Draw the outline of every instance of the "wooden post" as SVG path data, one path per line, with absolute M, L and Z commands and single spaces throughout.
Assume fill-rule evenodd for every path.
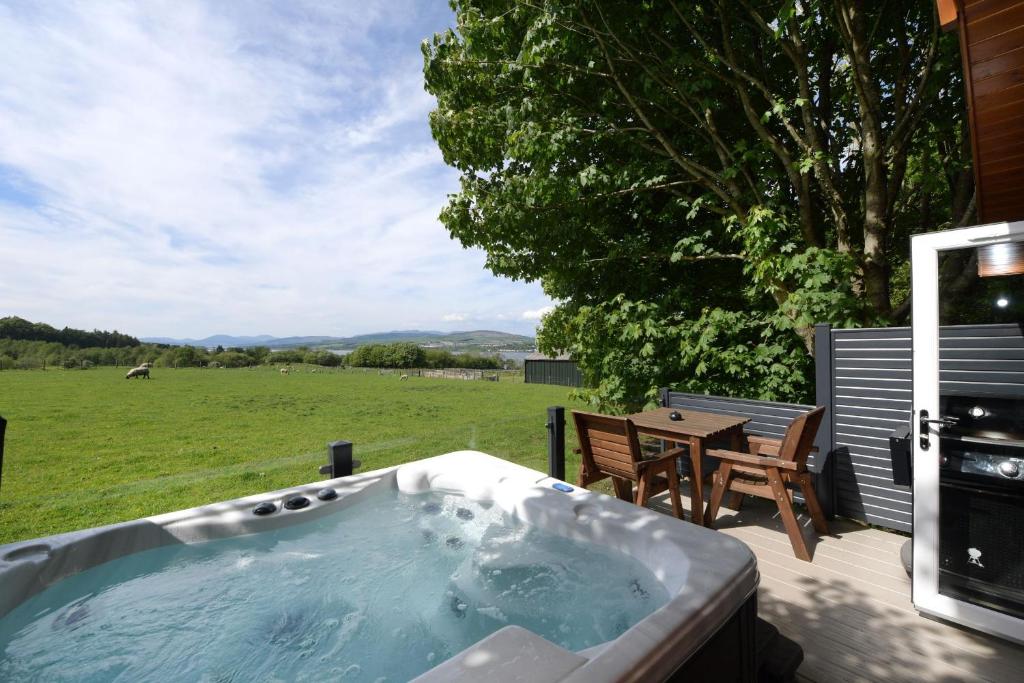
M 565 481 L 565 409 L 561 406 L 548 407 L 548 419 L 546 426 L 548 433 L 548 445 L 549 475 L 554 478 Z

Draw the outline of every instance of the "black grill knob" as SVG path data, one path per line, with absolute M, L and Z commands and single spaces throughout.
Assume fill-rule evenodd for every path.
M 1016 462 L 1007 460 L 999 463 L 997 467 L 999 473 L 1006 477 L 1014 478 L 1018 476 L 1020 472 L 1020 468 Z

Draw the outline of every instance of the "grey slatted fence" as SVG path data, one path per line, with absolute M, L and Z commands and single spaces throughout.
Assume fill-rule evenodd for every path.
M 910 531 L 912 520 L 912 501 L 909 487 L 894 485 L 888 438 L 896 428 L 909 426 L 912 407 L 911 337 L 909 328 L 861 329 L 830 329 L 825 325 L 823 337 L 819 326 L 819 344 L 824 340 L 825 348 L 818 348 L 818 363 L 830 362 L 831 374 L 817 379 L 831 382 L 831 387 L 819 388 L 819 393 L 831 393 L 832 466 L 835 492 L 836 514 L 892 529 Z M 824 353 L 830 360 L 822 359 Z
M 888 435 L 896 428 L 909 427 L 912 416 L 912 341 L 910 328 L 838 329 L 818 326 L 818 395 L 830 395 L 833 473 L 836 496 L 836 514 L 900 531 L 912 530 L 912 500 L 910 488 L 893 484 Z M 948 326 L 940 329 L 940 385 L 942 393 L 998 393 L 1024 396 L 1024 334 L 1019 324 Z M 821 372 L 824 364 L 830 365 L 829 372 Z

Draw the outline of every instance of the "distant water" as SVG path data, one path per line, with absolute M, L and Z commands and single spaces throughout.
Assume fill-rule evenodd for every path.
M 525 359 L 534 352 L 524 351 L 501 351 L 496 354 L 505 360 L 512 360 L 518 365 L 522 365 Z M 353 349 L 327 349 L 330 351 L 338 355 L 344 356 L 352 353 Z M 464 352 L 458 351 L 453 351 L 453 353 L 458 354 Z
M 521 625 L 570 650 L 580 650 L 614 638 L 668 601 L 667 591 L 645 566 L 617 551 L 566 539 L 515 522 L 494 506 L 477 504 L 455 495 L 406 495 L 388 490 L 334 515 L 284 529 L 200 544 L 163 547 L 116 560 L 67 579 L 34 596 L 0 620 L 0 681 L 45 681 L 405 681 L 421 673 L 509 623 Z
M 522 365 L 525 359 L 534 352 L 528 351 L 501 351 L 499 355 L 506 360 L 511 360 L 515 361 L 517 365 Z

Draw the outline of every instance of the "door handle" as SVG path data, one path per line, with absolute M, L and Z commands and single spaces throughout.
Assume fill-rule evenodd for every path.
M 955 417 L 945 416 L 929 419 L 929 414 L 927 410 L 921 409 L 919 415 L 919 424 L 920 446 L 922 450 L 928 450 L 930 447 L 930 430 L 929 425 L 935 424 L 944 427 L 956 426 L 959 422 L 959 418 Z
M 956 426 L 959 422 L 959 418 L 947 417 L 943 417 L 936 419 L 926 419 L 923 415 L 920 421 L 922 425 L 927 424 L 937 424 L 943 426 Z M 927 411 L 922 411 L 922 413 L 927 413 Z

